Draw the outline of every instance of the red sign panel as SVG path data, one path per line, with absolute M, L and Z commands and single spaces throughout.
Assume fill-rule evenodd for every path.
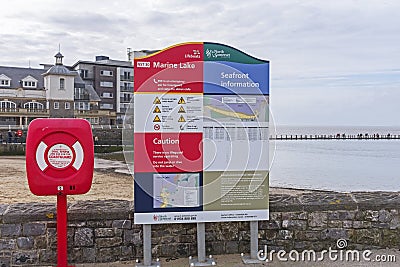
M 166 92 L 187 93 L 202 93 L 203 91 L 202 83 L 203 75 L 203 43 L 189 43 L 184 45 L 179 45 L 168 48 L 152 55 L 148 57 L 144 57 L 139 59 L 135 59 L 135 68 L 140 71 L 140 75 L 135 76 L 134 91 L 139 92 L 168 93 Z
M 135 133 L 135 151 L 134 155 L 135 169 L 136 172 L 199 172 L 203 169 L 202 146 L 202 133 Z
M 26 166 L 28 181 L 30 189 L 35 195 L 83 194 L 90 190 L 92 182 L 94 163 L 94 154 L 92 133 L 90 125 L 86 120 L 80 119 L 36 119 L 30 123 L 26 143 Z

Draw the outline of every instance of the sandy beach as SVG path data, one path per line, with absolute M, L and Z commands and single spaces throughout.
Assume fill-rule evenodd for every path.
M 128 168 L 123 162 L 100 159 L 95 159 L 95 168 L 91 190 L 87 194 L 81 195 L 76 195 L 68 196 L 68 201 L 93 200 L 112 199 L 133 200 L 133 177 L 128 174 Z M 52 196 L 35 196 L 30 192 L 26 176 L 25 165 L 25 158 L 22 156 L 0 156 L 0 204 L 22 203 L 33 202 L 56 202 L 56 197 Z M 305 192 L 305 190 L 277 188 L 271 188 L 270 193 L 283 193 L 293 195 L 299 194 Z
M 56 197 L 50 196 L 35 196 L 30 192 L 26 176 L 25 165 L 25 158 L 20 156 L 2 156 L 0 159 L 0 203 L 15 203 L 38 202 L 56 202 Z M 92 188 L 86 195 L 76 195 L 68 196 L 68 201 L 89 200 L 112 199 L 133 200 L 133 180 L 132 176 L 115 172 L 115 168 L 110 168 L 102 164 L 96 164 L 99 165 L 94 174 Z M 120 164 L 122 167 L 123 163 Z

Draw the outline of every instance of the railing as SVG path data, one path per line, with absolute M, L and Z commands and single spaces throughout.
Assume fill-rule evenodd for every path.
M 133 76 L 128 76 L 120 75 L 120 80 L 123 81 L 128 81 L 133 82 Z
M 17 108 L 2 108 L 1 107 L 0 112 L 5 113 L 17 112 Z
M 123 92 L 133 92 L 134 89 L 133 86 L 120 86 L 120 91 Z
M 74 100 L 79 100 L 77 101 L 82 100 L 90 100 L 90 99 L 89 95 L 85 94 L 86 95 L 78 95 L 74 97 Z
M 333 135 L 280 135 L 270 136 L 270 140 L 346 140 L 350 139 L 359 140 L 377 140 L 400 139 L 400 135 L 390 134 L 390 133 L 386 135 L 372 134 L 366 134 L 348 135 L 344 134 L 340 135 L 341 134 Z
M 89 115 L 96 116 L 94 115 L 101 116 L 116 116 L 116 113 L 114 111 L 100 110 L 74 110 L 74 115 Z
M 130 99 L 126 99 L 122 97 L 120 97 L 120 103 L 130 103 L 130 102 L 133 98 L 133 94 L 132 97 Z
M 0 109 L 0 113 L 7 113 L 7 115 L 33 115 L 31 114 L 38 115 L 49 115 L 49 110 L 44 109 L 28 108 L 7 108 L 3 109 Z
M 133 125 L 124 125 L 120 124 L 114 125 L 97 125 L 93 124 L 91 125 L 92 129 L 106 129 L 104 130 L 111 129 L 119 129 L 132 130 L 133 132 Z M 0 130 L 10 130 L 14 131 L 20 129 L 25 130 L 29 127 L 25 125 L 18 125 L 12 124 L 14 125 L 0 125 Z M 4 139 L 4 135 L 3 133 L 3 137 Z

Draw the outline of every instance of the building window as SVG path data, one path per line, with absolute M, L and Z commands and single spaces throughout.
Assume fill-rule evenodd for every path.
M 38 84 L 38 80 L 33 77 L 30 75 L 27 76 L 21 80 L 20 81 L 21 86 L 27 88 L 36 88 Z
M 11 83 L 11 78 L 10 78 L 4 74 L 0 74 L 0 86 L 5 87 L 9 87 Z
M 54 109 L 59 109 L 59 102 L 54 102 Z
M 124 82 L 122 86 L 121 87 L 121 91 L 133 92 L 133 83 Z
M 88 78 L 88 70 L 84 69 L 80 69 L 80 76 L 83 78 Z
M 36 88 L 36 82 L 34 81 L 24 81 L 23 84 L 24 87 L 32 88 Z
M 100 109 L 113 109 L 113 104 L 106 103 L 102 103 L 101 105 L 100 103 Z
M 120 96 L 120 102 L 130 102 L 133 96 L 133 94 L 127 93 L 121 93 Z
M 75 102 L 74 105 L 74 109 L 77 110 L 90 110 L 90 108 L 89 103 L 85 102 Z
M 10 86 L 10 81 L 8 80 L 1 80 L 0 83 L 1 86 Z
M 127 71 L 124 71 L 123 78 L 125 80 L 130 80 L 131 78 L 132 73 Z
M 113 71 L 105 70 L 101 70 L 100 73 L 100 75 L 105 76 L 112 76 L 113 75 Z
M 70 109 L 70 103 L 69 102 L 65 102 L 65 109 L 68 110 Z
M 91 118 L 86 118 L 86 120 L 90 122 L 92 124 L 99 124 L 99 118 L 98 117 L 95 117 Z
M 101 87 L 113 87 L 113 82 L 107 81 L 101 81 L 100 84 Z
M 130 105 L 129 103 L 121 103 L 120 106 L 121 109 L 128 109 Z
M 113 98 L 113 93 L 109 92 L 103 92 L 101 95 L 102 98 Z
M 77 88 L 76 86 L 74 94 L 74 99 L 77 100 L 89 100 L 90 96 L 89 98 L 89 93 L 83 88 Z
M 16 108 L 16 103 L 13 103 L 15 102 L 4 100 L 6 101 L 0 101 L 0 110 L 6 111 L 11 110 L 15 110 Z
M 65 90 L 65 79 L 64 78 L 60 78 L 60 90 Z
M 43 109 L 44 107 L 45 106 L 41 103 L 35 102 L 28 102 L 24 104 L 24 108 L 30 110 L 34 110 Z

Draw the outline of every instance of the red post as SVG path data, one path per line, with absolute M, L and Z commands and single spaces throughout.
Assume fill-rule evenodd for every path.
M 57 252 L 58 256 L 57 267 L 68 267 L 67 256 L 67 196 L 64 194 L 60 194 L 58 195 L 57 196 Z

